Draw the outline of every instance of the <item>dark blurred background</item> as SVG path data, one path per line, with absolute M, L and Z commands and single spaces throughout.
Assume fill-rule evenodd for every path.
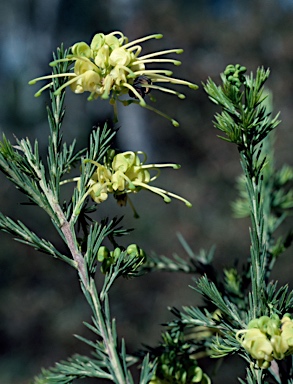
M 157 107 L 180 121 L 180 128 L 174 128 L 167 120 L 136 106 L 120 109 L 120 129 L 116 143 L 122 150 L 146 150 L 150 162 L 173 162 L 182 164 L 180 171 L 164 170 L 156 184 L 185 197 L 194 204 L 190 210 L 175 199 L 168 206 L 157 196 L 144 191 L 132 199 L 141 217 L 136 221 L 129 207 L 120 209 L 112 198 L 101 206 L 98 217 L 124 215 L 124 226 L 135 229 L 130 237 L 122 240 L 125 244 L 136 242 L 148 253 L 154 252 L 170 256 L 175 252 L 184 257 L 184 252 L 176 236 L 177 231 L 182 234 L 195 252 L 216 245 L 215 264 L 219 269 L 234 265 L 234 261 L 246 258 L 249 252 L 248 220 L 237 220 L 232 217 L 230 203 L 237 195 L 234 182 L 241 171 L 236 148 L 216 137 L 217 133 L 212 124 L 213 115 L 217 109 L 208 99 L 200 84 L 210 76 L 217 81 L 227 64 L 238 63 L 246 66 L 249 72 L 260 66 L 271 68 L 271 76 L 267 84 L 272 91 L 275 111 L 281 110 L 282 124 L 278 130 L 276 145 L 276 165 L 286 162 L 292 165 L 293 47 L 293 0 L 199 0 L 195 1 L 149 0 L 66 1 L 62 0 L 2 0 L 0 4 L 0 42 L 0 130 L 13 140 L 13 136 L 38 138 L 42 149 L 46 149 L 48 130 L 45 107 L 48 99 L 45 94 L 36 100 L 33 96 L 39 87 L 26 85 L 31 78 L 51 72 L 48 64 L 52 57 L 52 53 L 61 42 L 67 47 L 78 41 L 90 41 L 94 33 L 121 30 L 130 40 L 153 33 L 163 33 L 164 39 L 146 42 L 144 52 L 173 48 L 183 48 L 184 52 L 179 58 L 184 64 L 174 69 L 174 76 L 186 79 L 199 85 L 199 91 L 179 89 L 188 96 L 182 101 L 173 96 L 157 94 Z M 73 334 L 92 337 L 81 322 L 90 320 L 90 312 L 81 293 L 75 272 L 66 265 L 16 242 L 8 235 L 1 233 L 0 272 L 0 382 L 6 384 L 24 384 L 44 366 L 49 366 L 75 352 L 87 353 L 87 349 Z M 154 345 L 160 340 L 160 324 L 171 318 L 166 306 L 198 305 L 201 299 L 187 286 L 193 284 L 191 276 L 167 273 L 153 273 L 138 279 L 117 281 L 111 295 L 112 314 L 117 318 L 119 336 L 126 338 L 128 351 L 134 351 L 143 343 Z M 67 113 L 64 122 L 64 138 L 69 141 L 76 137 L 79 149 L 85 146 L 93 125 L 102 124 L 111 118 L 112 112 L 107 102 L 86 102 L 86 95 L 77 96 L 67 91 L 66 102 Z M 42 237 L 47 237 L 59 245 L 59 240 L 48 218 L 37 208 L 21 204 L 27 200 L 0 174 L 1 190 L 0 208 L 3 213 L 22 220 Z M 228 360 L 222 367 L 216 383 L 237 383 L 232 374 L 244 375 L 244 367 Z M 289 255 L 279 262 L 274 276 L 281 282 L 292 281 Z

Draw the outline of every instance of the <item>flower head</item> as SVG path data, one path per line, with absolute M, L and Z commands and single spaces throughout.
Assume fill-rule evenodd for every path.
M 161 63 L 170 63 L 176 65 L 181 65 L 181 61 L 159 57 L 172 53 L 180 54 L 184 51 L 181 49 L 172 49 L 151 53 L 143 56 L 139 56 L 142 50 L 140 43 L 150 39 L 158 39 L 162 38 L 162 34 L 156 34 L 140 38 L 131 42 L 120 32 L 116 31 L 108 34 L 99 33 L 94 36 L 90 44 L 83 42 L 75 43 L 71 48 L 71 53 L 65 57 L 51 62 L 50 65 L 54 66 L 63 61 L 67 61 L 72 64 L 70 72 L 50 75 L 37 78 L 29 82 L 29 84 L 35 84 L 38 80 L 53 79 L 59 77 L 64 77 L 69 79 L 53 93 L 57 96 L 65 87 L 69 86 L 73 92 L 77 94 L 86 92 L 90 93 L 88 100 L 100 98 L 105 99 L 110 99 L 110 103 L 114 105 L 114 109 L 116 114 L 116 101 L 120 101 L 125 105 L 136 103 L 143 107 L 147 108 L 169 119 L 175 126 L 179 125 L 177 121 L 168 116 L 147 104 L 144 99 L 146 94 L 154 89 L 177 95 L 181 99 L 185 98 L 184 94 L 157 84 L 162 83 L 166 83 L 186 85 L 193 89 L 199 88 L 193 83 L 171 77 L 172 73 L 170 70 L 162 69 L 146 69 L 146 64 Z M 135 99 L 125 100 L 118 99 L 119 97 L 128 94 Z M 34 96 L 39 96 L 43 90 L 51 86 L 51 82 L 37 92 Z
M 104 165 L 92 160 L 84 160 L 97 166 L 89 181 L 84 199 L 89 195 L 97 203 L 101 203 L 107 199 L 109 194 L 113 194 L 119 204 L 125 206 L 128 200 L 133 210 L 134 208 L 128 197 L 129 193 L 137 193 L 143 189 L 148 190 L 162 197 L 166 203 L 170 203 L 172 197 L 182 201 L 189 207 L 191 207 L 191 203 L 179 196 L 156 186 L 152 186 L 150 183 L 157 179 L 160 173 L 160 168 L 169 167 L 176 169 L 181 167 L 177 164 L 146 164 L 147 157 L 145 153 L 141 151 L 133 152 L 129 151 L 117 154 L 112 150 L 108 150 Z M 80 178 L 75 178 L 70 180 L 66 180 L 61 183 L 63 184 L 69 181 L 77 181 L 79 184 Z M 151 172 L 156 172 L 151 176 Z
M 273 359 L 272 352 L 273 354 L 273 348 L 269 340 L 265 334 L 261 330 L 256 328 L 244 330 L 242 333 L 238 332 L 238 339 L 247 352 L 252 356 L 252 358 L 256 359 L 259 367 L 266 368 L 270 365 L 270 363 Z M 242 335 L 240 339 L 239 337 L 240 333 Z
M 264 368 L 268 368 L 273 359 L 282 360 L 287 356 L 293 354 L 293 322 L 288 314 L 285 314 L 280 320 L 278 315 L 275 314 L 271 316 L 262 316 L 259 318 L 254 319 L 249 322 L 247 329 L 241 330 L 236 333 L 236 338 L 249 354 L 256 360 L 259 367 Z

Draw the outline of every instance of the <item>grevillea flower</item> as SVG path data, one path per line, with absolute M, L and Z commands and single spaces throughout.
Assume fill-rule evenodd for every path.
M 120 205 L 125 205 L 128 200 L 133 209 L 134 209 L 128 197 L 129 193 L 137 193 L 143 189 L 148 190 L 162 197 L 166 203 L 171 202 L 171 198 L 175 198 L 184 202 L 189 207 L 191 207 L 191 203 L 179 196 L 156 186 L 150 185 L 153 181 L 157 179 L 160 173 L 160 168 L 171 167 L 178 170 L 181 166 L 177 164 L 146 164 L 147 157 L 145 153 L 141 151 L 133 152 L 129 151 L 117 154 L 111 149 L 107 154 L 104 165 L 92 160 L 84 160 L 97 166 L 87 186 L 87 190 L 84 199 L 89 195 L 97 203 L 101 203 L 107 199 L 109 194 L 113 194 Z M 61 182 L 63 184 L 69 181 L 77 181 L 79 184 L 79 177 Z M 151 174 L 152 171 L 156 172 L 152 177 Z
M 257 360 L 258 366 L 262 368 L 269 368 L 270 364 L 273 359 L 272 352 L 273 354 L 273 348 L 269 340 L 265 334 L 261 330 L 256 328 L 251 328 L 253 329 L 249 329 L 238 331 L 237 336 L 238 340 L 245 349 L 253 358 Z
M 241 330 L 236 333 L 236 338 L 239 342 L 252 357 L 257 360 L 257 365 L 262 368 L 268 368 L 273 359 L 282 360 L 287 356 L 293 354 L 293 322 L 289 314 L 285 314 L 281 320 L 280 320 L 278 315 L 275 314 L 270 317 L 266 316 L 260 316 L 262 317 L 250 321 L 247 329 Z
M 71 53 L 64 58 L 56 60 L 50 63 L 51 66 L 56 66 L 58 62 L 67 61 L 72 64 L 70 72 L 39 77 L 29 82 L 31 85 L 40 80 L 53 79 L 59 77 L 64 77 L 69 79 L 54 92 L 57 96 L 65 87 L 69 86 L 75 94 L 86 92 L 90 93 L 88 100 L 100 98 L 105 99 L 110 99 L 110 103 L 114 106 L 115 117 L 117 113 L 116 101 L 120 101 L 125 105 L 136 103 L 143 107 L 147 108 L 169 119 L 175 126 L 179 125 L 177 121 L 147 104 L 144 99 L 146 94 L 153 90 L 158 90 L 178 96 L 180 99 L 184 99 L 185 95 L 169 88 L 159 85 L 159 83 L 165 83 L 185 85 L 193 89 L 198 89 L 196 85 L 190 82 L 172 77 L 172 71 L 165 69 L 147 69 L 145 65 L 157 63 L 170 63 L 177 66 L 182 63 L 177 60 L 160 57 L 172 53 L 179 54 L 184 51 L 181 49 L 171 49 L 152 53 L 140 56 L 142 49 L 140 43 L 150 39 L 159 39 L 163 37 L 160 33 L 140 38 L 131 42 L 119 31 L 115 31 L 108 34 L 99 33 L 94 36 L 90 44 L 83 42 L 78 42 L 71 47 Z M 51 86 L 52 81 L 38 91 L 34 96 L 40 96 L 43 91 Z M 118 97 L 128 94 L 135 99 L 123 100 Z

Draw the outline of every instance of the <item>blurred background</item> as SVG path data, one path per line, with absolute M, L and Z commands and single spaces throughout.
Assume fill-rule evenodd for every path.
M 144 43 L 144 53 L 173 48 L 183 48 L 184 52 L 179 58 L 183 65 L 174 69 L 174 76 L 199 84 L 199 91 L 177 88 L 188 96 L 184 101 L 165 94 L 157 94 L 157 108 L 170 114 L 181 123 L 177 129 L 160 116 L 136 106 L 119 109 L 120 127 L 116 144 L 121 150 L 143 150 L 147 152 L 149 162 L 170 162 L 182 164 L 180 171 L 164 170 L 156 184 L 187 198 L 194 206 L 190 209 L 174 199 L 167 207 L 159 197 L 143 191 L 132 199 L 141 218 L 135 220 L 130 207 L 120 208 L 112 198 L 100 206 L 99 217 L 124 215 L 124 226 L 136 229 L 123 243 L 136 242 L 148 253 L 154 252 L 170 256 L 174 253 L 186 256 L 175 234 L 180 232 L 196 253 L 202 248 L 207 250 L 216 244 L 215 265 L 220 269 L 248 256 L 249 250 L 248 220 L 233 219 L 230 204 L 236 196 L 235 179 L 241 172 L 237 151 L 234 146 L 218 139 L 212 121 L 216 108 L 208 99 L 201 86 L 209 76 L 218 82 L 220 74 L 229 63 L 245 65 L 250 73 L 260 66 L 271 68 L 271 76 L 266 85 L 273 91 L 275 112 L 280 110 L 282 123 L 278 130 L 276 145 L 276 166 L 285 162 L 292 165 L 293 123 L 293 0 L 199 0 L 195 1 L 149 0 L 66 1 L 62 0 L 2 0 L 0 4 L 0 128 L 10 139 L 28 137 L 32 140 L 38 138 L 41 148 L 45 150 L 48 136 L 47 118 L 45 109 L 48 99 L 46 93 L 36 100 L 33 96 L 39 86 L 27 86 L 29 79 L 49 73 L 52 53 L 63 42 L 66 48 L 78 41 L 90 42 L 95 33 L 121 30 L 131 40 L 153 33 L 162 33 L 165 38 Z M 75 352 L 87 354 L 87 348 L 72 335 L 76 334 L 92 337 L 81 322 L 90 320 L 90 312 L 81 293 L 75 272 L 66 265 L 16 242 L 8 235 L 0 232 L 0 382 L 4 384 L 26 384 L 43 366 L 47 367 Z M 198 305 L 201 299 L 187 286 L 193 284 L 192 276 L 167 273 L 152 273 L 138 279 L 117 281 L 111 295 L 112 314 L 117 318 L 119 336 L 125 337 L 130 353 L 140 347 L 143 342 L 155 346 L 160 338 L 161 324 L 172 318 L 167 306 Z M 66 115 L 63 128 L 66 141 L 77 138 L 78 148 L 86 146 L 91 127 L 112 119 L 112 110 L 106 101 L 87 102 L 86 95 L 79 96 L 66 92 Z M 22 220 L 40 236 L 46 237 L 58 244 L 59 240 L 48 218 L 38 208 L 24 205 L 25 198 L 0 174 L 1 189 L 0 208 L 3 213 Z M 221 368 L 219 377 L 214 382 L 237 383 L 232 374 L 244 376 L 244 367 L 228 360 Z M 281 283 L 292 279 L 288 254 L 279 263 L 275 275 Z

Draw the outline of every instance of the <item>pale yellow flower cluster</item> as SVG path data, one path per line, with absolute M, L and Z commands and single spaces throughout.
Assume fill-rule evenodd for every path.
M 282 360 L 287 356 L 293 354 L 293 322 L 289 315 L 285 314 L 280 320 L 278 315 L 272 315 L 271 317 L 265 316 L 259 317 L 261 318 L 251 320 L 248 325 L 248 329 L 238 331 L 236 337 L 239 342 L 252 357 L 257 360 L 257 365 L 262 368 L 268 368 L 272 360 Z
M 157 179 L 160 173 L 159 168 L 168 167 L 175 169 L 181 168 L 178 164 L 145 164 L 147 157 L 145 153 L 141 151 L 135 152 L 128 151 L 112 156 L 111 162 L 104 165 L 90 160 L 85 160 L 92 163 L 96 166 L 96 169 L 92 176 L 88 185 L 87 195 L 90 195 L 93 200 L 97 203 L 100 203 L 104 201 L 108 198 L 108 194 L 113 194 L 117 200 L 125 204 L 129 193 L 136 193 L 143 189 L 148 190 L 162 197 L 167 204 L 171 201 L 171 197 L 176 198 L 184 202 L 189 208 L 192 205 L 186 199 L 160 188 L 150 185 L 151 182 Z M 155 175 L 151 176 L 150 171 L 156 171 Z
M 169 119 L 175 126 L 179 125 L 177 121 L 147 104 L 144 99 L 145 95 L 154 89 L 177 95 L 181 100 L 186 96 L 171 89 L 156 84 L 159 83 L 166 83 L 186 85 L 193 89 L 198 89 L 196 85 L 187 81 L 178 79 L 171 77 L 172 73 L 170 70 L 162 69 L 146 69 L 146 64 L 161 63 L 170 63 L 176 65 L 181 65 L 180 61 L 172 59 L 158 58 L 163 55 L 174 53 L 179 54 L 184 51 L 181 49 L 173 49 L 156 52 L 151 53 L 143 56 L 139 56 L 142 50 L 140 43 L 153 38 L 158 39 L 162 38 L 162 34 L 156 34 L 148 36 L 130 42 L 121 32 L 117 31 L 107 34 L 99 33 L 94 36 L 90 44 L 83 42 L 78 42 L 71 47 L 72 53 L 65 58 L 54 61 L 49 65 L 54 66 L 59 62 L 64 61 L 68 61 L 73 63 L 72 72 L 71 72 L 40 77 L 30 81 L 29 84 L 35 84 L 38 80 L 52 79 L 58 77 L 68 77 L 67 81 L 54 92 L 58 95 L 64 88 L 68 86 L 77 94 L 85 92 L 90 92 L 89 100 L 100 98 L 105 99 L 110 99 L 110 103 L 114 105 L 115 114 L 117 114 L 116 105 L 117 100 L 126 105 L 134 102 L 144 107 L 152 110 Z M 136 100 L 122 100 L 118 98 L 127 93 Z M 39 90 L 34 96 L 38 96 L 46 89 L 52 85 L 51 82 Z

